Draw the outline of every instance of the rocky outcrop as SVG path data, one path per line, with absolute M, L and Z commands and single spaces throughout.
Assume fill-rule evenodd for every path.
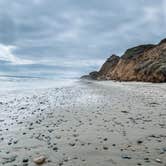
M 166 39 L 163 39 L 159 44 L 155 45 L 150 44 L 146 45 L 142 45 L 128 49 L 121 57 L 114 55 L 107 59 L 106 61 L 98 72 L 93 72 L 89 74 L 86 78 L 89 78 L 97 80 L 108 80 L 129 81 L 134 81 L 155 82 L 166 82 Z M 84 77 L 81 78 L 85 78 L 85 75 Z

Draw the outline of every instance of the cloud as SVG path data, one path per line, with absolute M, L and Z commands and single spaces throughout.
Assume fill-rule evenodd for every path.
M 120 55 L 128 48 L 139 44 L 148 43 L 154 43 L 165 37 L 166 31 L 165 27 L 166 21 L 166 14 L 165 10 L 166 4 L 166 0 L 157 1 L 153 0 L 148 1 L 142 0 L 119 0 L 115 1 L 107 0 L 98 1 L 94 0 L 86 0 L 82 1 L 74 0 L 28 0 L 23 3 L 22 0 L 0 0 L 0 34 L 1 52 L 1 60 L 8 61 L 8 66 L 1 65 L 0 69 L 11 70 L 19 72 L 23 71 L 26 73 L 33 73 L 33 69 L 37 74 L 37 70 L 42 73 L 50 73 L 51 70 L 55 71 L 57 66 L 63 67 L 72 73 L 76 72 L 77 73 L 87 72 L 99 68 L 105 59 L 113 53 Z M 31 64 L 36 65 L 36 68 L 32 67 Z
M 0 59 L 1 61 L 5 61 L 15 65 L 22 65 L 33 64 L 33 61 L 19 58 L 15 55 L 13 54 L 13 50 L 17 48 L 14 46 L 10 46 L 10 45 L 8 46 L 0 44 Z
M 51 60 L 40 60 L 37 62 L 35 63 L 38 64 L 44 65 L 46 64 L 48 65 L 57 67 L 58 66 L 66 68 L 78 68 L 76 69 L 81 68 L 79 69 L 83 68 L 87 68 L 86 67 L 88 68 L 89 66 L 98 67 L 96 66 L 101 66 L 105 60 L 103 59 L 96 58 L 94 61 L 94 59 L 86 58 L 87 59 L 81 58 L 77 59 L 70 57 L 69 58 L 65 58 L 65 61 L 64 58 L 58 58 Z

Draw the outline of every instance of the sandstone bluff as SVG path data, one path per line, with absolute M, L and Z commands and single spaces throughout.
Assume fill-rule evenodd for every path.
M 107 80 L 128 81 L 134 81 L 155 82 L 166 82 L 166 39 L 163 39 L 161 42 L 155 45 L 153 44 L 142 45 L 134 47 L 129 49 L 120 57 L 116 55 L 113 55 L 109 58 L 106 61 L 102 66 L 100 70 L 92 72 L 88 75 L 82 76 L 82 78 L 92 79 L 97 80 Z

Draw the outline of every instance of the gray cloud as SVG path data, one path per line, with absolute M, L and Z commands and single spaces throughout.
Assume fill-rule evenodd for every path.
M 10 55 L 15 57 L 15 61 L 12 61 L 6 64 L 1 65 L 1 71 L 8 72 L 12 70 L 22 74 L 22 72 L 36 74 L 54 73 L 53 71 L 59 71 L 59 66 L 61 66 L 61 74 L 66 69 L 72 73 L 84 73 L 94 69 L 98 69 L 105 59 L 107 57 L 112 53 L 116 53 L 121 55 L 126 48 L 139 44 L 146 43 L 154 43 L 165 37 L 166 14 L 165 10 L 166 4 L 165 0 L 158 1 L 154 0 L 147 1 L 145 0 L 119 0 L 115 1 L 111 0 L 104 0 L 100 1 L 94 0 L 86 0 L 82 1 L 74 0 L 30 0 L 26 1 L 18 0 L 0 0 L 0 40 L 1 48 L 10 48 L 13 46 L 17 48 L 13 50 L 8 50 Z M 37 68 L 31 67 L 30 62 L 34 65 L 36 64 Z M 4 61 L 1 55 L 1 61 Z M 54 66 L 53 68 L 49 68 L 49 66 Z M 0 51 L 3 53 L 2 49 Z M 9 56 L 8 59 L 10 61 Z

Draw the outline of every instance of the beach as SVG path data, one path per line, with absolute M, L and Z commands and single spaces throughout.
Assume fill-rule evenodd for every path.
M 30 90 L 26 89 L 22 90 L 16 90 L 0 91 L 0 166 L 35 166 L 34 158 L 44 156 L 45 160 L 42 165 L 47 166 L 115 166 L 134 166 L 138 165 L 149 166 L 166 166 L 166 84 L 141 83 L 137 82 L 124 82 L 102 81 L 84 81 L 78 80 L 68 86 L 34 89 Z

